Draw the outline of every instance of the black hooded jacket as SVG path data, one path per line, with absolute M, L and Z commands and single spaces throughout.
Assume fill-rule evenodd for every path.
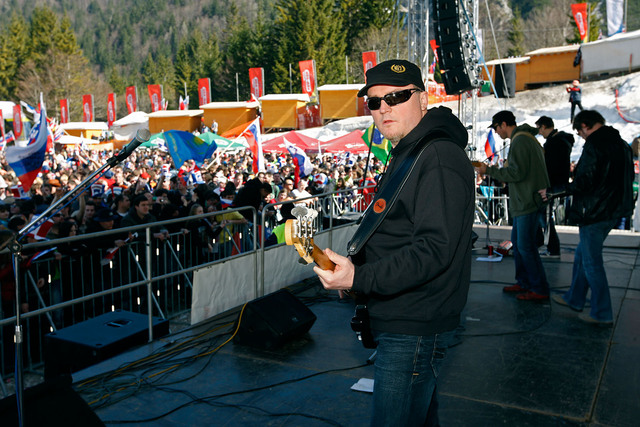
M 411 335 L 427 335 L 452 330 L 458 326 L 460 313 L 466 302 L 471 270 L 471 238 L 475 202 L 473 169 L 464 151 L 468 137 L 466 129 L 447 107 L 439 107 L 430 110 L 416 127 L 393 148 L 386 176 L 391 176 L 418 141 L 438 139 L 425 149 L 394 204 L 383 221 L 361 251 L 354 256 L 355 272 L 353 290 L 367 298 L 372 330 Z M 382 190 L 388 179 L 383 178 L 380 184 Z
M 582 153 L 575 170 L 574 180 L 569 184 L 568 190 L 574 196 L 568 218 L 570 222 L 579 225 L 587 225 L 607 220 L 617 219 L 630 216 L 633 211 L 633 182 L 634 178 L 633 163 L 631 148 L 621 137 L 617 130 L 609 126 L 602 126 L 587 137 Z
M 570 158 L 572 149 L 574 142 L 574 137 L 570 134 L 554 129 L 546 140 L 544 147 L 544 156 L 551 188 L 562 188 L 568 184 L 570 175 Z

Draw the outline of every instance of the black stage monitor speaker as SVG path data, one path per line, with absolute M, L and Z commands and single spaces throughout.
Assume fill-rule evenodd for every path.
M 62 375 L 67 375 L 121 353 L 130 348 L 148 342 L 148 315 L 134 313 L 120 310 L 116 310 L 46 335 L 45 340 L 45 378 L 50 379 Z M 169 321 L 161 318 L 153 317 L 153 327 L 154 339 L 169 334 Z
M 259 348 L 270 349 L 278 347 L 287 341 L 298 337 L 309 331 L 316 319 L 315 314 L 305 305 L 287 290 L 282 290 L 248 302 L 242 314 L 238 331 L 234 339 L 235 343 Z
M 447 94 L 459 94 L 467 90 L 472 87 L 470 79 L 463 66 L 457 68 L 451 69 L 442 74 L 443 83 Z
M 24 419 L 22 425 L 26 427 L 48 427 L 52 426 L 69 427 L 93 427 L 104 426 L 104 424 L 81 397 L 75 392 L 68 381 L 61 379 L 59 380 L 46 382 L 24 390 L 23 395 L 23 407 Z M 18 419 L 18 413 L 15 395 L 0 400 L 0 425 L 7 427 L 19 426 Z
M 515 97 L 516 75 L 516 68 L 515 64 L 497 64 L 495 67 L 495 84 L 496 94 L 498 98 L 511 98 Z

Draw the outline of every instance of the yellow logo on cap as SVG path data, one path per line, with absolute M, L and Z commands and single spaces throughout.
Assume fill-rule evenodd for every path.
M 406 70 L 404 66 L 399 64 L 395 64 L 391 66 L 391 70 L 394 72 L 399 73 L 404 73 Z

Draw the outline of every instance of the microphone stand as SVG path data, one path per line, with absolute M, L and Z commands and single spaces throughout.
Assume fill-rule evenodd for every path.
M 132 154 L 135 149 L 144 142 L 148 141 L 151 133 L 146 129 L 140 129 L 134 138 L 120 152 L 94 171 L 77 186 L 51 205 L 42 213 L 22 228 L 7 246 L 12 254 L 12 262 L 15 275 L 15 287 L 16 315 L 14 340 L 15 344 L 15 391 L 18 410 L 18 425 L 22 427 L 24 423 L 24 413 L 23 392 L 24 388 L 22 354 L 23 334 L 21 321 L 20 280 L 19 267 L 21 258 L 22 246 L 21 239 L 37 225 L 41 225 L 50 218 L 49 214 L 60 209 L 71 198 L 84 192 L 95 177 L 102 174 L 105 169 L 112 168 Z

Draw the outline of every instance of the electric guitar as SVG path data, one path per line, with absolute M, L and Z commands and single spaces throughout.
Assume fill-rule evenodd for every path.
M 294 245 L 304 264 L 309 264 L 314 262 L 323 270 L 334 270 L 335 265 L 319 247 L 314 243 L 313 239 L 316 229 L 315 224 L 318 212 L 303 206 L 297 206 L 290 211 L 296 219 L 290 219 L 285 222 L 285 241 L 287 245 Z M 365 303 L 359 299 L 355 293 L 344 291 L 356 300 L 355 314 L 351 321 L 351 327 L 354 332 L 365 348 L 373 349 L 377 347 L 370 329 L 369 314 Z

